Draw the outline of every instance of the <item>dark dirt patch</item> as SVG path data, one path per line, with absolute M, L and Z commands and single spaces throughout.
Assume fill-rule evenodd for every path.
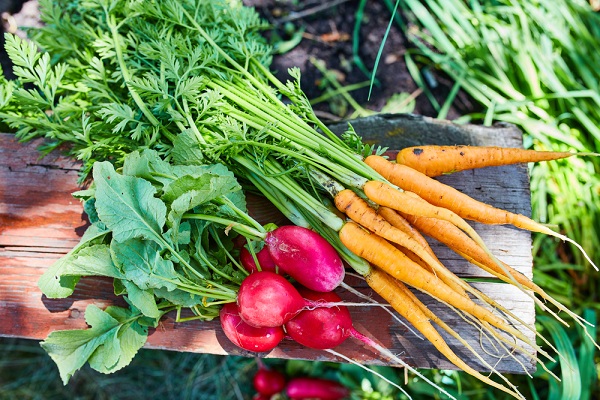
M 359 15 L 360 1 L 329 0 L 323 1 L 302 1 L 246 0 L 245 4 L 253 6 L 274 26 L 274 34 L 288 40 L 301 29 L 305 29 L 301 42 L 289 52 L 275 57 L 273 67 L 280 79 L 287 79 L 287 68 L 294 66 L 300 67 L 302 74 L 302 85 L 309 98 L 313 99 L 323 94 L 323 74 L 311 63 L 310 58 L 323 61 L 329 71 L 335 71 L 341 85 L 345 86 L 367 81 L 371 78 L 361 70 L 356 61 L 357 57 L 369 71 L 373 70 L 379 49 L 392 16 L 391 10 L 387 7 L 384 1 L 368 1 L 364 10 L 357 34 L 354 34 L 356 20 Z M 365 108 L 379 111 L 393 94 L 404 92 L 413 93 L 417 90 L 417 86 L 407 69 L 404 59 L 405 52 L 411 47 L 398 25 L 393 24 L 386 41 L 376 74 L 377 84 L 373 89 L 369 100 L 367 87 L 351 92 L 352 97 Z M 430 88 L 439 103 L 444 102 L 453 82 L 442 74 L 433 72 L 432 76 L 438 86 Z M 465 95 L 460 95 L 457 102 L 448 115 L 449 120 L 455 118 L 471 110 L 473 106 Z M 438 113 L 424 95 L 419 95 L 416 101 L 415 113 L 435 117 Z M 336 114 L 335 104 L 325 104 L 315 105 L 316 110 Z

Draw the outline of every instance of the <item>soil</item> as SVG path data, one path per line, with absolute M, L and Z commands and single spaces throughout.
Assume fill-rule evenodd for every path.
M 392 15 L 391 10 L 385 5 L 394 1 L 367 1 L 356 34 L 354 32 L 357 19 L 360 15 L 360 0 L 243 0 L 245 5 L 254 7 L 273 27 L 267 34 L 274 43 L 282 39 L 286 45 L 297 39 L 301 40 L 294 46 L 290 46 L 281 54 L 274 56 L 272 68 L 283 82 L 289 78 L 287 71 L 290 67 L 299 67 L 302 73 L 302 87 L 310 100 L 332 91 L 332 87 L 314 62 L 320 62 L 331 75 L 344 87 L 355 84 L 368 84 L 370 80 L 368 73 L 372 71 Z M 392 95 L 399 93 L 416 94 L 414 113 L 429 116 L 438 115 L 425 95 L 421 94 L 406 67 L 404 56 L 410 44 L 397 24 L 393 23 L 388 33 L 376 73 L 376 82 L 369 98 L 369 86 L 348 93 L 356 102 L 366 109 L 380 111 Z M 3 17 L 5 29 L 22 34 L 21 27 L 39 25 L 38 1 L 0 0 L 1 11 L 5 11 Z M 314 106 L 322 120 L 330 121 L 350 116 L 353 109 L 340 95 Z M 451 80 L 436 71 L 430 71 L 430 89 L 439 102 L 443 103 L 452 84 Z M 466 96 L 460 95 L 446 118 L 453 119 L 472 110 L 472 105 Z M 10 74 L 5 55 L 0 53 L 0 61 L 6 73 Z M 357 60 L 363 63 L 367 71 L 363 72 L 358 65 Z
M 310 59 L 321 60 L 326 66 L 327 70 L 333 72 L 342 86 L 346 86 L 369 81 L 371 77 L 363 72 L 355 61 L 356 56 L 372 72 L 393 12 L 386 5 L 395 1 L 367 0 L 356 36 L 354 32 L 361 0 L 310 0 L 306 1 L 288 0 L 244 0 L 245 5 L 254 6 L 261 15 L 274 26 L 271 36 L 277 35 L 284 40 L 290 40 L 303 29 L 302 39 L 296 47 L 274 58 L 273 67 L 280 79 L 287 79 L 287 69 L 295 65 L 302 70 L 302 86 L 309 99 L 314 99 L 323 94 L 323 75 Z M 392 95 L 399 93 L 417 94 L 418 87 L 407 69 L 404 59 L 406 51 L 412 48 L 398 24 L 393 23 L 388 33 L 376 73 L 376 83 L 369 98 L 369 86 L 349 93 L 363 107 L 379 112 Z M 449 78 L 436 71 L 428 71 L 431 82 L 430 89 L 440 104 L 444 102 L 453 83 Z M 446 118 L 453 119 L 472 111 L 474 106 L 467 96 L 461 92 Z M 414 113 L 433 117 L 437 116 L 437 112 L 425 95 L 421 94 L 416 97 Z M 341 116 L 340 107 L 334 102 L 315 105 L 315 109 L 325 117 Z

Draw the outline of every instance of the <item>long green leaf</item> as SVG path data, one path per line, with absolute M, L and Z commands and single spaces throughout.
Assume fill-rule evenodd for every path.
M 581 386 L 579 364 L 571 340 L 564 328 L 554 319 L 544 316 L 538 316 L 538 321 L 540 321 L 548 331 L 558 351 L 561 356 L 560 360 L 561 372 L 561 382 L 557 384 L 558 390 L 550 393 L 549 400 L 576 399 L 580 399 L 582 388 Z

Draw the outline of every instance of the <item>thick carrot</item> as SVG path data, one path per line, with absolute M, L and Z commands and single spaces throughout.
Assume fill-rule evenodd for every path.
M 507 322 L 490 311 L 458 293 L 445 284 L 438 277 L 422 268 L 413 262 L 391 244 L 376 234 L 372 234 L 352 222 L 347 222 L 339 232 L 340 239 L 345 246 L 355 254 L 365 259 L 374 265 L 380 268 L 395 278 L 426 293 L 443 302 L 457 308 L 510 334 L 528 344 L 533 346 L 530 340 L 519 331 L 510 326 Z
M 465 363 L 460 357 L 455 354 L 442 337 L 430 322 L 433 318 L 438 319 L 403 284 L 377 268 L 373 268 L 370 274 L 364 277 L 369 286 L 385 300 L 401 315 L 407 320 L 433 344 L 435 348 L 457 367 L 484 382 L 517 398 L 524 398 L 511 384 L 512 391 L 475 370 Z M 463 344 L 467 345 L 470 350 L 475 351 L 462 339 Z M 460 338 L 454 331 L 455 337 Z
M 427 248 L 401 230 L 394 227 L 374 210 L 368 203 L 351 190 L 345 189 L 338 193 L 334 199 L 337 208 L 355 222 L 378 235 L 388 240 L 405 248 L 420 258 L 430 267 L 429 271 L 439 276 L 442 281 L 462 295 L 467 296 L 464 290 L 456 281 L 453 277 L 448 277 L 449 272 L 441 263 L 433 253 L 428 251 Z M 406 259 L 407 255 L 401 252 L 402 256 Z
M 457 190 L 404 165 L 393 163 L 380 156 L 370 156 L 365 159 L 366 163 L 383 176 L 387 180 L 402 189 L 414 193 L 431 204 L 448 209 L 463 218 L 487 224 L 509 224 L 525 230 L 546 234 L 574 244 L 579 249 L 594 268 L 598 269 L 581 246 L 572 240 L 535 221 L 528 217 L 497 208 L 476 200 Z M 419 215 L 408 211 L 407 214 Z M 367 194 L 369 198 L 373 199 Z
M 398 152 L 396 160 L 398 164 L 403 164 L 421 172 L 428 176 L 433 177 L 464 170 L 493 166 L 498 166 L 522 163 L 546 161 L 567 158 L 577 154 L 570 152 L 560 152 L 527 150 L 519 148 L 513 148 L 489 146 L 464 146 L 460 145 L 454 146 L 427 145 L 405 148 Z
M 530 230 L 538 230 L 538 223 L 522 215 L 499 209 L 478 201 L 463 193 L 453 188 L 427 176 L 409 167 L 391 162 L 380 156 L 370 156 L 364 161 L 389 181 L 403 190 L 413 192 L 431 204 L 449 209 L 463 218 L 489 224 L 510 224 Z

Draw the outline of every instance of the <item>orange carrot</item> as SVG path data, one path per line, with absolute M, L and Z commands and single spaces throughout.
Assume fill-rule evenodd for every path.
M 413 192 L 431 204 L 449 209 L 463 218 L 489 224 L 510 224 L 530 230 L 537 230 L 539 224 L 524 216 L 499 209 L 478 201 L 463 193 L 453 188 L 427 176 L 407 166 L 392 163 L 380 156 L 370 156 L 364 161 L 389 181 L 403 190 Z
M 351 190 L 345 189 L 338 193 L 334 200 L 337 208 L 357 223 L 389 241 L 399 245 L 406 249 L 420 258 L 429 266 L 428 270 L 436 274 L 449 286 L 464 296 L 468 296 L 465 291 L 456 281 L 454 276 L 448 277 L 449 272 L 441 263 L 433 253 L 429 253 L 426 247 L 399 229 L 393 226 L 381 216 L 364 200 Z M 406 254 L 401 251 L 402 257 L 407 258 Z
M 522 163 L 546 161 L 567 158 L 577 154 L 570 152 L 560 152 L 527 150 L 519 148 L 515 148 L 488 146 L 465 146 L 459 145 L 453 146 L 428 145 L 411 147 L 403 149 L 397 154 L 396 160 L 398 164 L 403 164 L 421 172 L 426 175 L 432 177 L 464 170 L 493 166 L 498 166 Z
M 548 294 L 540 287 L 524 275 L 507 264 L 491 256 L 484 251 L 470 238 L 459 229 L 446 221 L 432 218 L 428 218 L 405 215 L 407 221 L 421 232 L 435 239 L 444 244 L 471 263 L 506 282 L 517 286 L 521 285 L 537 294 L 543 299 L 554 305 L 560 310 L 570 315 L 579 324 L 586 324 L 584 320 Z M 538 304 L 542 309 L 552 313 L 557 320 L 567 325 L 560 317 L 552 312 L 546 305 L 535 299 Z
M 455 354 L 431 323 L 430 320 L 434 319 L 440 321 L 437 317 L 408 290 L 405 285 L 390 276 L 377 268 L 373 268 L 370 274 L 364 277 L 369 286 L 385 300 L 401 315 L 407 320 L 433 344 L 435 348 L 457 367 L 484 382 L 517 398 L 524 398 L 509 381 L 504 380 L 510 385 L 513 391 L 500 384 L 491 380 L 466 364 L 460 357 Z M 473 349 L 453 331 L 450 332 L 454 337 L 458 339 L 475 353 Z M 450 329 L 445 323 L 444 327 Z
M 353 222 L 347 222 L 338 233 L 342 242 L 349 250 L 383 270 L 393 277 L 430 295 L 445 303 L 457 308 L 510 334 L 528 344 L 533 345 L 521 332 L 510 326 L 507 322 L 490 311 L 458 293 L 445 284 L 436 276 L 420 267 L 409 259 L 401 252 L 384 239 L 375 234 L 371 234 Z
M 380 156 L 369 156 L 364 161 L 386 179 L 403 190 L 412 192 L 433 205 L 445 208 L 452 211 L 461 217 L 487 224 L 509 224 L 525 230 L 546 234 L 574 244 L 579 249 L 594 268 L 598 269 L 581 246 L 572 240 L 535 221 L 528 217 L 497 208 L 476 200 L 457 190 L 404 165 L 392 163 Z M 406 214 L 419 215 L 415 213 L 408 212 Z M 367 194 L 373 201 L 377 201 L 373 199 Z
M 427 251 L 430 254 L 437 259 L 437 257 L 431 248 L 427 241 L 420 232 L 411 225 L 408 220 L 394 210 L 388 207 L 378 207 L 377 213 L 380 215 L 394 227 L 401 230 L 411 237 L 423 246 Z
M 414 227 L 424 234 L 443 243 L 451 249 L 467 258 L 470 261 L 474 261 L 484 266 L 487 271 L 504 280 L 513 278 L 520 284 L 534 291 L 543 291 L 528 278 L 505 263 L 499 264 L 499 260 L 494 259 L 484 251 L 470 238 L 466 234 L 449 222 L 433 218 L 420 217 L 409 215 L 403 215 Z

